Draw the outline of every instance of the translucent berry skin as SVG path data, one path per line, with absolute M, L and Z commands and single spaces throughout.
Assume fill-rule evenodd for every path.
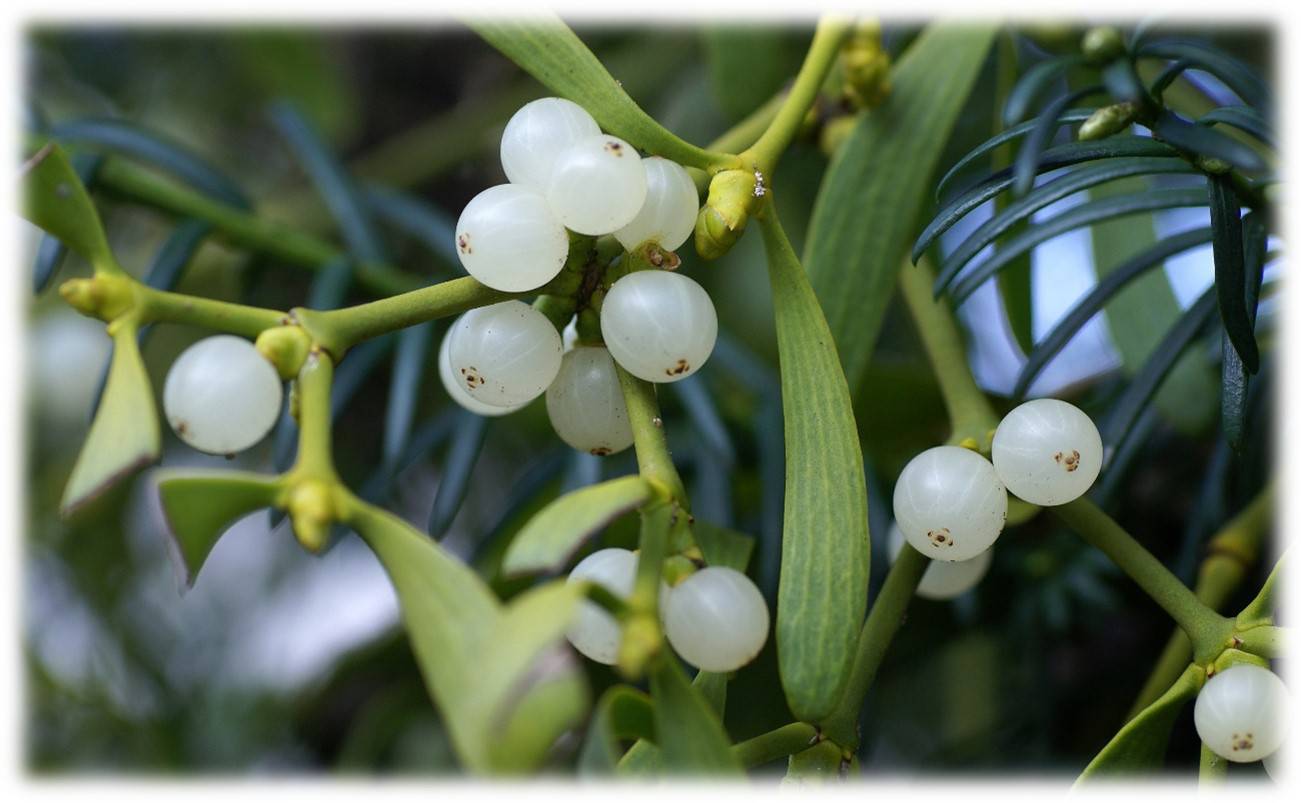
M 998 537 L 1006 521 L 1007 495 L 990 462 L 972 450 L 954 446 L 938 446 L 920 453 L 905 466 L 895 486 L 893 506 L 896 521 L 908 542 L 917 550 L 934 559 L 949 561 L 964 561 L 975 557 L 989 548 Z
M 639 155 L 633 147 L 619 138 L 603 134 L 582 139 L 567 147 L 557 158 L 548 183 L 546 199 L 556 217 L 566 228 L 582 234 L 601 235 L 612 233 L 633 221 L 644 203 L 647 193 L 646 172 Z
M 512 300 L 475 309 L 465 313 L 454 323 L 449 332 L 448 358 L 453 376 L 469 396 L 482 403 L 499 407 L 517 407 L 541 395 L 554 379 L 560 368 L 562 349 L 560 337 L 548 319 L 530 306 L 519 301 Z
M 463 267 L 473 277 L 486 286 L 508 292 L 522 292 L 540 287 L 555 277 L 563 267 L 568 254 L 569 240 L 564 227 L 554 214 L 541 193 L 528 187 L 505 184 L 488 188 L 477 195 L 464 207 L 456 226 L 456 250 Z
M 733 671 L 747 664 L 757 656 L 766 641 L 769 627 L 769 612 L 759 589 L 742 573 L 727 567 L 707 567 L 690 575 L 667 594 L 663 615 L 666 636 L 674 649 L 684 660 L 702 670 L 714 672 Z
M 566 633 L 567 640 L 582 654 L 592 660 L 603 664 L 612 665 L 616 663 L 622 632 L 617 620 L 597 604 L 589 600 L 583 600 L 579 605 L 578 610 Z M 592 553 L 577 564 L 568 576 L 567 582 L 588 581 L 602 586 L 618 597 L 627 599 L 632 592 L 636 575 L 637 557 L 632 551 L 616 548 L 607 548 Z
M 645 201 L 633 221 L 613 233 L 616 238 L 627 250 L 632 250 L 648 241 L 653 241 L 665 250 L 676 251 L 692 236 L 699 209 L 699 196 L 695 185 L 685 168 L 671 160 L 653 156 L 642 159 L 646 175 L 647 189 Z
M 917 595 L 927 599 L 940 601 L 953 599 L 974 588 L 985 576 L 992 561 L 992 550 L 987 550 L 965 561 L 932 561 L 926 569 L 916 590 Z M 892 524 L 888 536 L 888 548 L 892 562 L 897 559 L 905 540 L 897 524 Z
M 1217 755 L 1234 762 L 1254 762 L 1273 754 L 1287 736 L 1290 704 L 1288 691 L 1277 675 L 1265 668 L 1248 664 L 1239 664 L 1230 667 L 1209 678 L 1199 693 L 1194 708 L 1194 721 L 1197 732 L 1204 744 Z
M 247 449 L 265 437 L 279 418 L 283 396 L 282 382 L 275 368 L 257 350 L 252 342 L 232 335 L 217 335 L 198 341 L 182 352 L 169 369 L 163 389 L 163 407 L 168 422 L 181 440 L 200 451 L 216 454 L 231 454 Z
M 622 451 L 632 445 L 633 437 L 624 400 L 613 360 L 606 349 L 598 346 L 578 346 L 563 355 L 560 371 L 546 391 L 546 406 L 553 428 L 558 436 L 574 449 L 602 456 Z
M 509 414 L 527 406 L 528 402 L 508 407 L 498 407 L 478 401 L 461 385 L 453 374 L 449 357 L 450 327 L 448 333 L 443 337 L 438 355 L 440 379 L 447 394 L 456 403 L 465 409 L 482 416 L 497 417 Z
M 991 456 L 996 471 L 1008 490 L 1025 501 L 1042 506 L 1061 505 L 1080 497 L 1092 486 L 1102 468 L 1103 446 L 1097 427 L 1085 413 L 1069 403 L 1054 399 L 1038 399 L 1023 403 L 1004 417 L 993 438 Z
M 579 140 L 600 135 L 600 128 L 594 119 L 579 105 L 562 98 L 549 97 L 535 100 L 524 105 L 511 117 L 504 130 L 500 145 L 501 164 L 509 182 L 545 193 L 551 173 L 557 158 L 563 150 Z
M 699 370 L 711 354 L 717 338 L 717 315 L 707 292 L 695 281 L 681 274 L 657 270 L 645 270 L 628 274 L 615 282 L 604 300 L 600 319 L 603 338 L 612 356 L 628 372 L 646 381 L 661 383 L 679 381 Z

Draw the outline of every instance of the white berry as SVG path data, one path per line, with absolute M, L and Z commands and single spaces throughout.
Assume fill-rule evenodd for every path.
M 562 98 L 549 97 L 535 100 L 524 105 L 511 118 L 504 129 L 500 146 L 501 164 L 510 183 L 526 186 L 545 193 L 554 163 L 561 152 L 578 140 L 599 135 L 601 130 L 595 120 L 579 105 Z
M 546 391 L 546 406 L 552 425 L 558 436 L 573 448 L 602 456 L 622 451 L 633 443 L 633 435 L 614 363 L 608 351 L 600 346 L 578 346 L 564 355 L 559 373 Z
M 769 626 L 769 611 L 759 589 L 743 573 L 727 567 L 707 567 L 690 575 L 668 593 L 663 614 L 666 637 L 679 656 L 701 670 L 715 672 L 732 672 L 753 660 L 766 642 Z
M 988 571 L 992 558 L 992 550 L 987 549 L 974 557 L 964 561 L 930 561 L 916 589 L 917 596 L 933 600 L 946 600 L 955 598 L 975 587 Z M 888 548 L 892 562 L 897 558 L 905 539 L 897 524 L 891 524 L 888 535 Z
M 1254 762 L 1272 754 L 1278 749 L 1288 732 L 1289 695 L 1282 681 L 1268 669 L 1249 664 L 1237 664 L 1217 673 L 1209 679 L 1198 694 L 1194 708 L 1194 721 L 1199 738 L 1211 751 L 1228 760 L 1236 762 Z
M 586 235 L 609 234 L 629 224 L 641 209 L 647 194 L 647 176 L 640 157 L 633 147 L 619 138 L 602 134 L 581 139 L 562 151 L 556 161 L 549 179 L 546 198 L 554 214 L 567 229 Z
M 453 401 L 465 409 L 482 416 L 493 417 L 503 416 L 516 411 L 527 405 L 527 401 L 514 406 L 500 407 L 481 402 L 471 395 L 453 374 L 449 356 L 449 351 L 451 328 L 442 339 L 438 357 L 440 379 L 447 394 Z
M 629 251 L 648 241 L 654 241 L 664 250 L 675 251 L 692 236 L 699 209 L 699 197 L 695 184 L 684 167 L 670 160 L 652 156 L 642 160 L 646 175 L 647 189 L 645 201 L 635 217 L 630 223 L 616 231 L 613 236 Z
M 1027 502 L 1045 506 L 1061 505 L 1080 497 L 1092 486 L 1102 468 L 1103 446 L 1097 427 L 1085 413 L 1067 402 L 1046 398 L 1025 402 L 1006 415 L 999 426 L 992 441 L 992 461 L 998 475 L 1009 491 Z
M 231 454 L 247 449 L 265 437 L 279 418 L 283 394 L 282 382 L 275 368 L 261 355 L 250 341 L 231 335 L 217 335 L 198 341 L 181 353 L 169 370 L 163 390 L 163 408 L 170 426 L 184 442 L 198 450 L 215 454 Z
M 456 226 L 456 249 L 462 265 L 469 274 L 486 286 L 507 292 L 521 292 L 541 287 L 557 275 L 566 262 L 569 246 L 568 234 L 541 193 L 531 188 L 510 184 L 489 187 L 477 195 L 464 207 Z
M 1000 533 L 1006 520 L 1007 494 L 991 464 L 976 452 L 958 446 L 938 446 L 918 454 L 903 469 L 895 486 L 893 504 L 895 519 L 908 542 L 916 549 L 931 558 L 949 561 L 966 561 L 989 549 Z
M 567 639 L 582 654 L 596 662 L 611 665 L 616 663 L 622 635 L 620 626 L 615 618 L 597 603 L 585 599 L 580 602 L 577 612 L 566 633 Z M 602 586 L 614 595 L 626 600 L 633 592 L 638 558 L 632 551 L 616 548 L 605 548 L 592 553 L 577 564 L 569 575 L 567 582 L 588 581 Z
M 600 317 L 603 338 L 612 356 L 628 372 L 646 381 L 663 383 L 681 380 L 699 370 L 711 354 L 716 341 L 718 328 L 716 312 L 707 292 L 695 281 L 681 274 L 658 270 L 644 270 L 629 274 L 617 280 L 606 295 Z
M 508 407 L 523 404 L 542 394 L 558 373 L 562 355 L 561 339 L 554 327 L 544 315 L 523 302 L 512 300 L 475 309 L 465 313 L 453 324 L 449 333 L 448 357 L 453 376 L 474 399 L 490 405 Z

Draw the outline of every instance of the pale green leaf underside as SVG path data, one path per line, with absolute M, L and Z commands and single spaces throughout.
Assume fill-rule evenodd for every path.
M 116 267 L 99 217 L 87 192 L 63 149 L 52 143 L 41 149 L 23 168 L 24 199 L 23 215 L 35 225 L 46 231 L 98 269 Z
M 1184 704 L 1196 695 L 1204 678 L 1203 670 L 1191 664 L 1173 685 L 1159 698 L 1138 714 L 1123 727 L 1087 766 L 1076 781 L 1076 786 L 1100 776 L 1149 774 L 1163 765 L 1172 728 Z
M 603 130 L 627 141 L 636 147 L 687 166 L 706 169 L 712 161 L 710 153 L 681 139 L 663 127 L 640 108 L 570 28 L 552 14 L 523 20 L 512 20 L 504 18 L 469 20 L 468 25 L 492 46 L 554 92 L 584 107 L 596 120 Z
M 279 478 L 245 472 L 218 472 L 170 471 L 160 472 L 157 485 L 163 511 L 180 556 L 186 585 L 192 586 L 205 560 L 220 537 L 234 521 L 249 513 L 276 503 L 281 487 Z
M 160 452 L 160 433 L 158 415 L 149 379 L 137 345 L 135 326 L 119 326 L 113 335 L 114 345 L 110 370 L 97 413 L 66 485 L 61 504 L 61 514 L 66 518 L 121 479 L 156 460 Z
M 932 24 L 909 47 L 891 73 L 892 92 L 887 102 L 863 115 L 829 165 L 812 212 L 804 262 L 837 345 L 851 389 L 857 390 L 862 383 L 898 274 L 910 250 L 924 206 L 930 198 L 937 164 L 993 41 L 995 28 L 965 24 Z
M 791 710 L 800 720 L 815 723 L 830 713 L 838 701 L 852 665 L 857 635 L 865 614 L 870 550 L 863 460 L 849 390 L 829 327 L 807 278 L 769 204 L 761 221 L 769 268 L 778 343 L 786 454 L 785 495 L 781 562 L 776 623 L 776 640 L 781 678 Z
M 535 572 L 559 572 L 587 539 L 618 517 L 640 506 L 652 497 L 653 487 L 641 476 L 631 475 L 585 487 L 560 497 L 549 504 L 527 522 L 513 540 L 503 560 L 502 571 L 507 576 Z
M 586 687 L 567 650 L 557 651 L 583 590 L 558 581 L 531 590 L 503 608 L 475 572 L 393 514 L 359 503 L 349 522 L 376 553 L 395 586 L 402 607 L 404 623 L 426 683 L 443 716 L 461 761 L 473 772 L 514 772 L 534 768 L 560 733 L 575 724 L 586 712 L 589 700 Z
M 730 742 L 718 714 L 697 685 L 690 683 L 676 659 L 668 654 L 650 673 L 650 682 L 656 734 L 660 743 L 658 753 L 664 771 L 670 774 L 709 774 L 718 776 L 742 773 L 742 767 L 731 749 Z

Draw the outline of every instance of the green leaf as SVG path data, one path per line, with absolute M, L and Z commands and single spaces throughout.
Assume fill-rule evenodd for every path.
M 1153 134 L 1186 151 L 1221 160 L 1235 167 L 1248 171 L 1264 171 L 1268 166 L 1255 150 L 1243 143 L 1207 126 L 1190 123 L 1167 111 L 1160 114 L 1152 126 Z
M 1000 132 L 966 154 L 951 167 L 937 183 L 934 197 L 938 202 L 945 197 L 952 181 L 965 168 L 1004 145 L 1025 136 L 1039 124 L 1038 118 L 1017 124 Z M 1060 123 L 1065 124 L 1082 122 L 1088 119 L 1097 109 L 1086 108 L 1066 110 L 1060 113 L 1057 118 Z
M 1139 56 L 1166 58 L 1186 61 L 1196 68 L 1205 70 L 1219 79 L 1249 105 L 1260 108 L 1270 105 L 1270 94 L 1263 81 L 1245 64 L 1202 42 L 1178 39 L 1166 39 L 1146 43 L 1136 51 Z
M 1165 335 L 1112 408 L 1104 428 L 1104 443 L 1114 447 L 1122 441 L 1148 402 L 1174 366 L 1178 359 L 1212 319 L 1215 308 L 1215 288 L 1210 288 L 1192 305 Z
M 1131 376 L 1136 374 L 1170 328 L 1179 320 L 1183 310 L 1164 271 L 1158 262 L 1148 274 L 1136 278 L 1124 293 L 1116 295 L 1107 305 L 1106 325 L 1121 359 L 1124 373 Z M 1155 403 L 1163 418 L 1186 432 L 1197 431 L 1214 416 L 1214 378 L 1199 355 L 1191 353 L 1177 361 L 1163 387 L 1155 396 Z M 1136 215 L 1097 223 L 1090 231 L 1094 270 L 1100 283 L 1106 283 L 1110 276 L 1144 253 L 1158 253 L 1161 245 L 1180 241 L 1184 235 L 1159 237 L 1152 215 Z M 1091 189 L 1090 199 L 1097 201 L 1150 190 L 1152 182 L 1134 178 L 1119 180 Z
M 472 472 L 482 450 L 489 418 L 462 409 L 459 413 L 459 420 L 452 433 L 450 445 L 442 466 L 440 480 L 429 516 L 427 531 L 432 538 L 439 539 L 446 533 L 461 506 L 469 489 Z
M 59 239 L 47 233 L 42 237 L 33 266 L 33 281 L 34 293 L 39 294 L 46 288 L 62 263 L 66 254 L 67 248 Z M 77 177 L 86 188 L 90 187 L 104 158 L 96 154 L 77 154 L 72 159 L 72 164 Z
M 1012 202 L 980 226 L 946 257 L 938 273 L 938 281 L 946 286 L 956 275 L 959 270 L 978 255 L 984 248 L 1009 232 L 1018 222 L 1028 222 L 1035 213 L 1064 198 L 1088 188 L 1129 176 L 1172 173 L 1187 174 L 1197 172 L 1183 159 L 1161 157 L 1141 158 L 1111 159 L 1079 168 L 1035 188 L 1028 194 Z
M 120 480 L 158 459 L 160 452 L 160 433 L 158 415 L 148 375 L 140 355 L 136 337 L 136 326 L 119 324 L 113 330 L 113 353 L 109 375 L 100 405 L 64 491 L 60 509 L 62 517 L 68 517 Z
M 1147 271 L 1159 266 L 1165 259 L 1211 241 L 1212 234 L 1209 227 L 1183 232 L 1156 243 L 1105 272 L 1088 294 L 1073 307 L 1035 347 L 1018 377 L 1012 396 L 1015 400 L 1024 398 L 1029 386 L 1044 368 L 1065 346 L 1086 323 L 1124 288 Z
M 622 138 L 638 148 L 669 159 L 685 166 L 707 169 L 716 161 L 714 154 L 684 141 L 663 127 L 641 109 L 570 28 L 554 15 L 537 15 L 525 21 L 500 18 L 468 21 L 469 26 L 492 46 L 554 92 L 584 107 L 596 120 L 603 130 Z
M 728 567 L 741 572 L 745 571 L 754 547 L 754 539 L 747 535 L 730 529 L 711 524 L 697 518 L 691 526 L 695 542 L 699 546 L 707 565 Z
M 654 715 L 651 698 L 641 691 L 627 685 L 617 685 L 607 689 L 598 702 L 578 762 L 579 775 L 608 775 L 614 772 L 623 753 L 620 740 L 641 739 L 655 742 Z
M 1128 157 L 1178 157 L 1178 153 L 1168 145 L 1149 137 L 1115 136 L 1101 140 L 1068 143 L 1045 151 L 1040 160 L 1040 168 L 1044 171 L 1095 160 Z M 913 262 L 944 233 L 967 214 L 1010 187 L 1013 181 L 1011 168 L 1004 168 L 993 172 L 948 203 L 936 214 L 917 239 L 912 251 Z
M 508 549 L 503 561 L 502 572 L 509 576 L 535 572 L 559 572 L 585 541 L 616 518 L 641 506 L 652 498 L 654 491 L 649 482 L 637 475 L 629 475 L 583 488 L 558 498 L 533 517 L 521 530 Z
M 1067 107 L 1079 100 L 1102 91 L 1101 85 L 1094 85 L 1067 94 L 1055 99 L 1047 105 L 1036 119 L 1034 126 L 1026 137 L 1019 150 L 1013 165 L 1013 196 L 1023 196 L 1032 188 L 1035 176 L 1040 172 L 1040 158 L 1063 123 L 1062 116 Z
M 200 157 L 192 153 L 185 147 L 124 120 L 104 119 L 80 119 L 57 124 L 50 131 L 51 137 L 63 143 L 95 147 L 123 154 L 174 176 L 195 189 L 229 205 L 246 210 L 252 207 L 236 183 Z
M 863 461 L 849 389 L 836 352 L 836 344 L 809 282 L 769 204 L 760 218 L 768 262 L 778 344 L 786 455 L 785 501 L 776 629 L 780 674 L 791 709 L 802 721 L 817 722 L 832 711 L 849 676 L 858 632 L 865 613 L 870 551 Z
M 1161 189 L 1093 201 L 1074 207 L 1049 220 L 1037 223 L 1022 234 L 1010 240 L 991 257 L 964 274 L 952 287 L 950 294 L 955 304 L 959 304 L 966 299 L 987 280 L 1016 257 L 1055 237 L 1075 229 L 1120 217 L 1163 209 L 1202 206 L 1205 202 L 1205 192 L 1197 189 Z M 945 289 L 942 276 L 936 283 L 937 294 Z M 946 264 L 943 270 L 951 275 L 950 266 Z
M 1245 417 L 1249 376 L 1237 352 L 1233 347 L 1226 332 L 1222 338 L 1222 389 L 1221 394 L 1222 428 L 1227 444 L 1236 451 L 1241 452 L 1245 434 Z M 1247 283 L 1245 297 L 1249 319 L 1254 326 L 1264 266 L 1268 232 L 1258 212 L 1251 212 L 1242 220 L 1244 264 Z
M 1226 106 L 1213 109 L 1197 119 L 1199 125 L 1223 124 L 1245 131 L 1267 145 L 1274 147 L 1277 141 L 1272 126 L 1258 111 L 1248 106 Z
M 1246 300 L 1247 280 L 1243 254 L 1243 234 L 1239 199 L 1228 176 L 1211 176 L 1209 186 L 1211 223 L 1214 231 L 1213 247 L 1215 270 L 1215 286 L 1221 318 L 1227 336 L 1249 373 L 1256 373 L 1259 369 L 1259 353 L 1254 334 L 1253 322 L 1249 316 Z
M 1084 62 L 1083 56 L 1072 55 L 1042 62 L 1027 70 L 1010 93 L 1004 108 L 1003 120 L 1006 125 L 1013 125 L 1024 119 L 1036 100 L 1054 84 L 1067 70 Z
M 23 216 L 70 248 L 98 270 L 120 270 L 110 249 L 98 214 L 82 182 L 63 149 L 52 143 L 45 146 L 23 165 L 21 172 L 24 187 Z
M 159 472 L 157 485 L 163 512 L 180 558 L 186 587 L 192 587 L 204 562 L 220 537 L 236 520 L 253 511 L 279 504 L 282 485 L 279 478 L 247 472 L 175 470 Z
M 740 775 L 742 767 L 731 749 L 730 742 L 718 715 L 700 691 L 688 682 L 681 666 L 673 656 L 665 653 L 650 673 L 651 696 L 653 701 L 655 727 L 664 769 L 671 774 Z
M 575 724 L 587 708 L 586 690 L 572 682 L 573 667 L 569 652 L 556 650 L 580 600 L 582 588 L 558 581 L 528 591 L 503 609 L 477 574 L 397 517 L 354 499 L 348 521 L 377 554 L 397 590 L 405 625 L 429 691 L 439 707 L 461 760 L 474 773 L 516 771 L 535 767 L 558 735 Z
M 1150 773 L 1163 765 L 1171 730 L 1184 704 L 1195 696 L 1204 681 L 1204 672 L 1194 665 L 1190 665 L 1173 685 L 1163 695 L 1128 722 L 1085 768 L 1075 783 L 1077 787 L 1086 782 L 1102 776 Z
M 933 173 L 994 39 L 993 27 L 936 24 L 928 27 L 897 63 L 891 73 L 892 93 L 883 105 L 862 116 L 827 168 L 811 217 L 804 262 L 840 354 L 850 388 L 858 388 L 871 356 L 898 273 L 914 236 Z

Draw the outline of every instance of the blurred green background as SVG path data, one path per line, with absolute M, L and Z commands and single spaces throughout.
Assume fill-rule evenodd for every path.
M 108 344 L 98 323 L 77 317 L 49 290 L 31 301 L 27 349 L 29 506 L 23 589 L 27 765 L 39 772 L 452 772 L 457 764 L 397 623 L 396 600 L 379 565 L 354 536 L 342 533 L 324 557 L 311 557 L 263 513 L 244 519 L 220 542 L 195 589 L 181 596 L 148 472 L 113 493 L 80 522 L 63 523 L 54 512 L 89 419 Z M 338 231 L 267 113 L 272 102 L 290 100 L 364 185 L 403 189 L 449 225 L 474 193 L 504 180 L 495 152 L 501 128 L 515 109 L 544 90 L 461 26 L 396 29 L 34 27 L 24 41 L 29 126 L 88 118 L 118 118 L 181 143 L 237 181 L 265 216 L 338 240 Z M 862 761 L 866 773 L 1077 772 L 1117 729 L 1171 629 L 1165 615 L 1101 557 L 1042 516 L 1003 535 L 983 585 L 949 604 L 916 599 L 867 700 Z M 775 589 L 780 508 L 780 417 L 775 422 L 775 345 L 761 244 L 752 234 L 716 264 L 684 255 L 684 269 L 708 286 L 718 308 L 726 343 L 699 377 L 660 393 L 671 442 L 700 515 L 758 537 L 751 573 L 769 594 Z M 623 26 L 577 29 L 628 91 L 661 122 L 692 142 L 706 143 L 782 87 L 798 66 L 812 26 Z M 1209 536 L 1269 479 L 1271 430 L 1269 379 L 1254 384 L 1249 448 L 1242 459 L 1227 456 L 1213 405 L 1177 424 L 1153 412 L 1140 453 L 1113 478 L 1106 508 L 1188 582 Z M 540 400 L 521 413 L 487 423 L 477 460 L 449 465 L 450 445 L 442 440 L 393 478 L 382 496 L 388 507 L 423 527 L 443 483 L 469 478 L 443 543 L 492 577 L 501 546 L 522 517 L 565 489 L 634 470 L 630 454 L 603 461 L 571 453 L 552 435 Z M 854 397 L 869 469 L 874 589 L 890 563 L 883 546 L 892 480 L 909 456 L 947 437 L 942 405 L 908 318 L 897 304 L 888 317 L 871 372 Z M 178 286 L 185 292 L 285 308 L 303 303 L 313 293 L 313 273 L 208 243 Z M 345 480 L 359 488 L 376 474 L 391 366 L 382 354 L 338 414 L 336 457 Z M 1071 399 L 1097 416 L 1125 384 L 1102 319 L 1059 359 L 1038 391 Z M 759 661 L 738 673 L 729 690 L 727 729 L 739 741 L 788 721 L 771 641 Z M 782 215 L 798 252 L 826 160 L 815 131 L 794 144 L 774 179 Z M 964 307 L 978 377 L 993 394 L 1006 393 L 1021 358 L 1001 323 L 995 295 Z M 114 249 L 130 271 L 143 272 L 174 224 L 156 212 L 96 192 Z M 432 280 L 458 274 L 449 247 L 388 226 L 384 229 L 393 263 Z M 988 65 L 941 168 L 990 135 L 994 73 Z M 144 354 L 157 389 L 173 357 L 204 332 L 163 326 L 148 339 Z M 1269 31 L 1217 32 L 1215 42 L 1260 67 L 1271 64 Z M 432 368 L 426 371 L 416 425 L 457 420 Z M 1036 332 L 1044 332 L 1092 279 L 1036 296 Z M 1197 746 L 1188 708 L 1171 745 L 1172 765 L 1195 766 Z M 1092 276 L 1087 244 L 1034 268 Z M 167 431 L 163 465 L 228 465 L 186 449 Z M 272 470 L 275 438 L 236 458 L 241 467 Z M 886 46 L 897 54 L 917 32 L 914 26 L 887 24 Z M 555 769 L 571 766 L 580 734 L 556 747 Z M 1018 38 L 1021 69 L 1045 54 L 1030 38 Z M 1229 608 L 1246 601 L 1265 575 L 1258 564 Z M 588 664 L 594 696 L 615 676 Z M 33 229 L 17 268 L 28 272 L 38 239 Z M 1209 283 L 1207 251 L 1187 281 Z M 602 545 L 628 542 L 628 528 L 614 526 Z M 85 275 L 86 267 L 69 257 L 59 276 Z

